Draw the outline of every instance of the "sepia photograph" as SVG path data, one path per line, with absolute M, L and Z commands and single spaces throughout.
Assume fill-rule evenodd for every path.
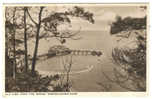
M 4 6 L 4 11 L 5 49 L 5 93 L 18 92 L 147 92 L 147 59 L 146 61 L 147 53 L 147 37 L 148 31 L 147 26 L 148 8 L 148 3 L 133 4 L 128 4 L 50 4 L 46 5 L 34 4 L 28 5 L 24 4 L 13 5 L 9 4 Z

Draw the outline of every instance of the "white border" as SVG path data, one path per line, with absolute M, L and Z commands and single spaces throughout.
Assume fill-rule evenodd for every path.
M 2 59 L 2 55 L 4 48 L 2 47 L 4 43 L 4 39 L 3 37 L 4 35 L 2 31 L 3 29 L 3 20 L 2 20 L 3 18 L 2 11 L 3 13 L 2 4 L 7 3 L 40 3 L 38 4 L 47 3 L 120 3 L 120 2 L 123 3 L 133 3 L 142 2 L 140 3 L 145 2 L 150 2 L 150 9 L 151 11 L 152 2 L 151 4 L 150 0 L 127 0 L 126 2 L 121 0 L 114 0 L 116 1 L 108 0 L 101 0 L 103 1 L 95 0 L 64 0 L 65 1 L 61 0 L 51 0 L 51 2 L 48 0 L 6 0 L 4 1 L 0 0 L 0 29 L 1 33 L 0 34 L 0 64 L 2 64 L 4 64 L 3 57 Z M 152 99 L 152 88 L 150 82 L 151 84 L 152 76 L 151 78 L 152 73 L 152 69 L 150 65 L 152 64 L 151 60 L 152 52 L 150 51 L 152 47 L 151 45 L 152 43 L 152 38 L 151 40 L 152 34 L 151 35 L 152 28 L 150 27 L 150 30 L 148 40 L 149 42 L 147 43 L 149 47 L 147 55 L 148 53 L 149 58 L 148 56 L 149 61 L 147 62 L 149 66 L 149 70 L 148 70 L 150 75 L 149 78 L 150 81 L 149 86 L 149 94 L 150 92 L 149 96 L 145 97 L 141 97 L 141 98 L 146 99 L 144 98 L 148 99 Z M 115 97 L 113 97 L 110 96 L 110 93 L 103 93 L 102 91 L 102 94 L 104 94 L 102 97 L 98 94 L 95 95 L 97 96 L 90 96 L 91 94 L 91 92 L 89 96 L 84 96 L 88 98 L 102 98 L 104 95 L 104 99 L 106 97 L 109 99 L 111 99 Z M 79 98 L 77 97 L 81 98 L 78 96 L 72 95 L 68 96 L 64 95 L 66 96 L 61 95 L 63 96 L 58 95 L 56 96 L 50 96 L 50 94 L 48 98 L 66 98 L 64 99 L 70 98 L 68 99 L 75 98 Z M 3 87 L 2 82 L 4 78 L 0 77 L 0 94 L 1 94 L 0 96 L 2 96 L 2 91 Z M 130 98 L 134 98 L 135 99 L 140 97 L 138 97 L 129 96 L 125 97 L 127 96 L 120 97 L 116 96 L 115 98 L 119 98 L 130 99 Z M 0 75 L 2 75 L 2 68 L 3 66 L 1 65 L 0 68 Z M 24 96 L 21 98 L 25 99 L 23 98 L 30 98 L 28 97 L 34 98 L 31 96 Z M 22 97 L 10 97 L 11 99 L 20 98 Z M 38 96 L 39 99 L 42 98 L 47 97 L 43 96 Z M 150 17 L 152 17 L 151 12 L 150 10 Z M 152 21 L 150 19 L 150 24 L 151 26 Z M 80 97 L 83 98 L 84 98 L 84 97 Z M 89 94 L 88 92 L 87 94 Z M 133 92 L 132 94 L 134 94 Z M 108 94 L 108 98 L 107 96 Z M 2 98 L 4 98 L 3 96 Z

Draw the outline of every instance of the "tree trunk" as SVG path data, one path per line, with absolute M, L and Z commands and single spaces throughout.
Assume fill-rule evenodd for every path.
M 27 72 L 28 68 L 28 61 L 27 52 L 28 54 L 27 45 L 27 34 L 26 21 L 26 17 L 27 9 L 28 8 L 24 7 L 24 41 L 25 55 L 25 72 Z
M 40 9 L 38 21 L 39 21 L 36 27 L 37 27 L 36 38 L 35 48 L 34 51 L 32 63 L 32 73 L 33 75 L 35 71 L 35 67 L 37 54 L 39 42 L 39 36 L 41 24 L 41 20 L 42 12 L 44 7 L 41 7 Z
M 16 68 L 17 70 L 16 65 L 16 37 L 14 36 L 16 36 L 15 23 L 15 18 L 16 8 L 14 8 L 13 17 L 13 26 L 14 24 L 13 29 L 13 50 L 14 56 L 13 54 L 14 59 L 13 64 L 13 70 L 14 74 L 13 72 L 13 77 L 15 80 L 16 74 L 16 70 L 17 72 Z
M 8 69 L 9 71 L 8 64 L 8 36 L 6 26 L 5 27 L 5 76 L 8 76 Z
M 66 84 L 67 84 L 66 90 L 68 93 L 69 89 L 69 70 L 67 73 L 67 80 Z

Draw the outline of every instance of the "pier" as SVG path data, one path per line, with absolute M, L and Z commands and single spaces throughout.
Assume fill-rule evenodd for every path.
M 88 50 L 70 50 L 70 54 L 75 55 L 81 55 L 88 56 L 86 55 L 98 56 L 102 55 L 102 52 L 101 51 L 97 51 L 93 50 L 94 51 Z

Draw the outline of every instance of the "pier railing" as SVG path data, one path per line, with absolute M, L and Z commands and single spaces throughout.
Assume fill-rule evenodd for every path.
M 87 57 L 87 55 L 100 56 L 102 55 L 102 52 L 100 51 L 96 51 L 92 50 L 94 51 L 88 50 L 70 50 L 70 54 L 75 55 L 86 55 Z

